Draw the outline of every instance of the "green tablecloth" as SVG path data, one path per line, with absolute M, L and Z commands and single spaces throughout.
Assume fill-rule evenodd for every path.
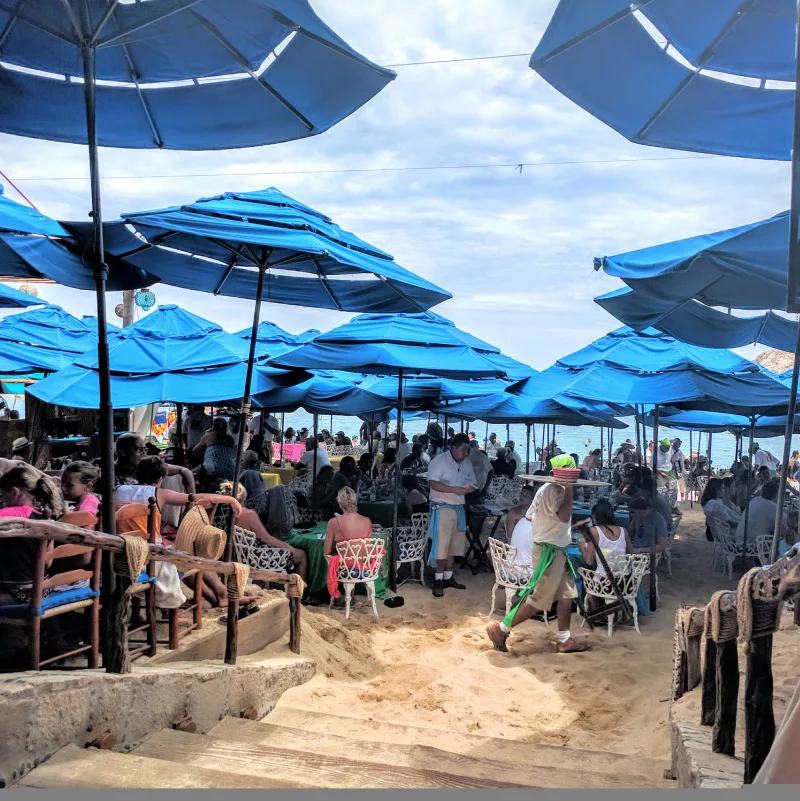
M 309 599 L 313 601 L 329 601 L 329 596 L 327 588 L 327 561 L 324 554 L 324 537 L 327 525 L 325 522 L 319 522 L 311 529 L 292 529 L 287 543 L 293 547 L 304 550 L 308 555 L 308 572 L 307 579 Z M 385 540 L 387 553 L 384 558 L 380 577 L 375 582 L 376 597 L 381 598 L 386 598 L 386 589 L 390 566 L 390 536 L 388 531 L 377 532 L 372 536 L 380 536 Z M 356 585 L 356 591 L 359 592 L 359 585 Z
M 358 501 L 358 512 L 364 516 L 369 518 L 373 524 L 379 525 L 390 530 L 393 526 L 393 515 L 394 509 L 392 500 L 385 501 Z

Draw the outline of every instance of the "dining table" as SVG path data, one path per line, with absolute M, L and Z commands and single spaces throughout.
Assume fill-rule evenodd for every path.
M 305 551 L 308 557 L 308 570 L 306 580 L 309 600 L 314 603 L 324 603 L 330 599 L 327 587 L 328 562 L 325 557 L 324 546 L 327 524 L 324 520 L 311 527 L 293 528 L 289 534 L 288 545 Z M 373 537 L 379 537 L 384 540 L 386 549 L 379 577 L 375 582 L 376 598 L 385 599 L 391 560 L 390 545 L 391 532 L 386 530 L 373 528 Z M 364 586 L 356 584 L 356 592 Z

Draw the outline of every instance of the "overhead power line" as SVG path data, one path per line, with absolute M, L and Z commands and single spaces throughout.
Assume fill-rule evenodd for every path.
M 470 57 L 463 57 L 444 59 L 430 60 L 388 64 L 382 66 L 391 68 L 426 65 L 431 65 L 453 63 L 468 62 L 503 59 L 510 58 L 530 58 L 530 52 L 525 53 L 505 54 L 497 55 Z
M 129 180 L 238 177 L 283 176 L 332 174 L 405 172 L 412 171 L 476 170 L 483 169 L 513 169 L 521 173 L 524 168 L 537 168 L 551 166 L 568 166 L 614 164 L 714 159 L 722 157 L 714 155 L 689 155 L 683 156 L 637 158 L 548 161 L 442 165 L 426 165 L 391 167 L 370 167 L 358 168 L 269 171 L 226 172 L 103 176 L 101 180 Z M 13 181 L 18 182 L 89 181 L 88 176 L 56 176 L 20 177 L 14 176 Z

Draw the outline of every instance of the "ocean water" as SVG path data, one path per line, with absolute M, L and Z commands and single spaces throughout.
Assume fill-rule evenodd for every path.
M 597 427 L 557 427 L 555 437 L 560 448 L 567 453 L 577 453 L 581 460 L 592 450 L 600 446 L 600 432 Z M 712 464 L 725 469 L 732 464 L 736 440 L 734 436 L 726 431 L 712 435 Z M 357 436 L 361 425 L 361 420 L 357 417 L 320 415 L 318 421 L 319 431 L 326 428 L 333 433 L 342 429 L 349 437 Z M 496 432 L 498 440 L 512 439 L 516 444 L 516 449 L 525 461 L 526 426 L 515 424 L 509 426 L 508 436 L 505 425 L 489 424 L 488 433 Z M 313 427 L 313 416 L 303 411 L 285 415 L 284 430 L 290 426 L 296 430 L 305 426 L 311 431 Z M 636 439 L 634 420 L 624 418 L 620 421 L 630 426 L 613 432 L 614 451 L 623 440 L 630 439 L 635 445 Z M 688 457 L 690 437 L 688 432 L 659 426 L 659 439 L 679 437 L 682 441 L 682 450 Z M 771 452 L 780 460 L 782 456 L 784 443 L 783 437 L 770 438 L 756 437 L 761 448 Z M 422 433 L 427 429 L 428 417 L 418 419 L 404 420 L 403 429 L 410 439 L 415 434 Z M 482 443 L 486 435 L 487 425 L 479 420 L 469 424 L 469 430 L 474 431 L 478 440 Z M 542 426 L 538 425 L 531 432 L 531 460 L 535 459 L 533 441 L 535 436 L 536 447 L 541 446 Z M 691 434 L 692 450 L 698 450 L 698 431 Z M 704 455 L 707 451 L 708 435 L 703 432 L 701 448 Z M 448 420 L 448 426 L 460 431 L 460 421 Z M 800 449 L 800 435 L 793 437 L 793 449 Z M 652 428 L 647 427 L 648 442 L 652 437 Z M 442 426 L 445 420 L 440 415 L 439 421 Z M 606 428 L 604 436 L 607 442 L 608 433 Z M 395 424 L 391 423 L 390 430 L 394 430 Z

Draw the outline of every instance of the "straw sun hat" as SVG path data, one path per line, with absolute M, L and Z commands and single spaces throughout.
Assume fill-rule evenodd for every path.
M 227 536 L 225 532 L 209 524 L 208 516 L 205 510 L 200 506 L 193 506 L 185 515 L 176 535 L 175 549 L 187 553 L 200 557 L 214 560 L 218 560 L 224 552 Z

